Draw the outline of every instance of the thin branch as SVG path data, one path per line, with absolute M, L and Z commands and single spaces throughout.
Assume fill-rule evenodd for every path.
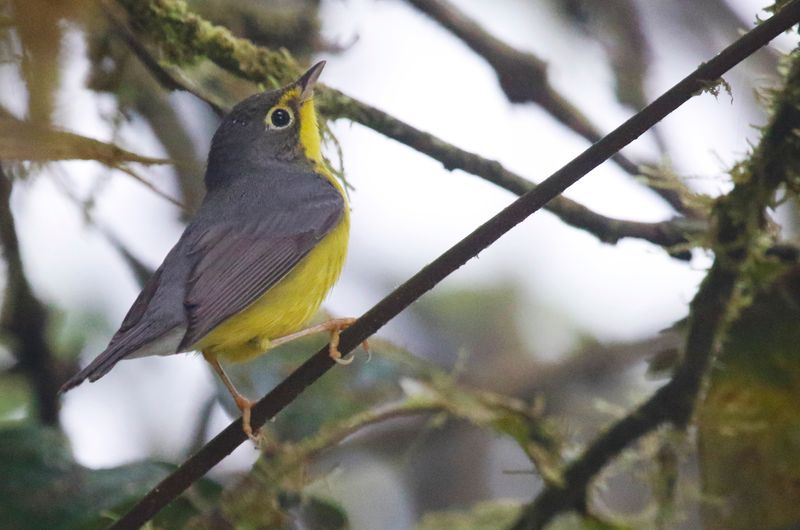
M 0 155 L 3 159 L 12 161 L 23 160 L 41 162 L 47 162 L 59 160 L 95 160 L 111 167 L 117 167 L 126 162 L 133 162 L 145 165 L 161 165 L 170 163 L 170 160 L 144 156 L 125 150 L 111 143 L 102 142 L 88 137 L 17 119 L 3 111 L 0 115 Z
M 521 195 L 533 189 L 535 184 L 494 161 L 463 150 L 428 133 L 421 131 L 382 111 L 348 96 L 334 89 L 320 86 L 316 100 L 321 111 L 332 119 L 347 118 L 408 146 L 440 162 L 449 170 L 459 169 L 487 180 L 517 195 Z M 545 207 L 567 224 L 584 230 L 606 243 L 614 243 L 624 238 L 639 238 L 667 248 L 685 245 L 692 234 L 698 234 L 706 228 L 703 221 L 678 218 L 662 222 L 650 223 L 622 220 L 601 215 L 568 198 L 559 197 Z M 269 64 L 275 60 L 273 51 L 257 47 L 245 40 L 236 38 L 223 28 L 214 25 L 215 31 L 208 38 L 196 36 L 187 39 L 206 51 L 209 58 L 233 73 L 255 82 L 263 82 L 274 77 L 274 72 L 256 66 Z M 158 81 L 168 77 L 163 86 L 169 90 L 178 87 L 193 94 L 215 108 L 214 98 L 187 84 L 185 80 L 176 76 L 169 70 L 153 66 L 159 64 L 140 42 L 133 51 Z M 211 25 L 195 15 L 174 8 L 182 19 L 194 27 Z M 688 259 L 689 255 L 684 249 L 674 253 L 674 257 Z M 152 13 L 136 11 L 129 7 L 131 11 L 139 16 L 150 17 Z M 161 0 L 160 4 L 175 7 L 175 0 Z M 236 57 L 248 59 L 246 63 L 237 62 Z M 288 75 L 276 77 L 281 81 L 292 77 Z M 120 0 L 128 8 L 128 0 Z M 148 20 L 145 25 L 156 23 Z
M 140 175 L 129 167 L 123 164 L 121 164 L 115 167 L 120 171 L 126 174 L 150 190 L 156 195 L 184 211 L 187 211 L 187 207 L 179 200 L 173 197 L 167 193 L 161 190 L 148 180 Z
M 36 298 L 28 281 L 23 267 L 14 219 L 10 207 L 12 184 L 0 164 L 0 242 L 6 262 L 6 283 L 3 312 L 0 328 L 11 336 L 14 342 L 11 348 L 21 370 L 30 382 L 36 401 L 39 419 L 46 425 L 57 425 L 58 421 L 59 402 L 57 392 L 60 385 L 60 378 L 54 354 L 46 340 L 47 311 L 44 305 Z
M 718 55 L 703 64 L 644 109 L 568 163 L 533 190 L 525 194 L 444 253 L 383 299 L 341 334 L 339 347 L 342 354 L 347 354 L 421 296 L 548 202 L 694 96 L 701 92 L 730 69 L 775 37 L 800 21 L 800 0 L 792 0 L 772 17 L 742 37 Z M 240 419 L 236 420 L 154 488 L 111 528 L 134 529 L 142 525 L 246 440 Z M 251 424 L 257 429 L 289 404 L 300 394 L 335 365 L 326 345 L 279 384 L 255 405 L 252 411 Z M 698 352 L 687 352 L 687 361 L 699 358 Z
M 65 174 L 61 174 L 59 178 L 53 179 L 56 185 L 64 195 L 79 211 L 87 225 L 97 230 L 105 239 L 107 243 L 119 253 L 121 258 L 128 266 L 136 281 L 140 288 L 143 288 L 145 283 L 152 275 L 154 270 L 136 257 L 118 237 L 109 228 L 98 223 L 93 214 L 93 205 L 96 198 L 92 197 L 87 200 L 82 199 L 75 194 L 68 183 L 64 181 Z
M 580 110 L 556 90 L 548 81 L 547 63 L 532 53 L 518 50 L 494 36 L 446 0 L 406 0 L 413 6 L 436 21 L 468 46 L 494 69 L 502 89 L 510 101 L 516 103 L 532 102 L 538 105 L 558 121 L 593 144 L 602 138 L 602 134 Z M 699 214 L 688 209 L 677 190 L 661 187 L 650 187 L 677 211 L 696 218 Z M 611 159 L 627 173 L 635 177 L 640 175 L 639 165 L 620 153 L 616 153 Z
M 169 91 L 180 90 L 186 91 L 205 102 L 217 116 L 222 117 L 228 112 L 224 105 L 209 95 L 201 93 L 200 89 L 189 85 L 183 78 L 179 79 L 177 74 L 171 70 L 164 67 L 147 49 L 139 40 L 135 34 L 128 26 L 117 12 L 119 10 L 117 6 L 108 1 L 103 1 L 101 5 L 105 14 L 115 32 L 142 64 L 151 74 L 158 83 Z
M 461 149 L 369 105 L 351 98 L 334 89 L 326 87 L 318 99 L 321 110 L 331 117 L 345 117 L 410 147 L 440 162 L 449 170 L 458 169 L 485 179 L 517 195 L 522 195 L 536 188 L 536 184 L 509 170 L 500 163 Z M 639 238 L 667 248 L 687 244 L 689 235 L 702 233 L 706 227 L 705 221 L 678 217 L 667 221 L 651 223 L 622 220 L 604 216 L 566 197 L 559 196 L 544 207 L 564 222 L 589 233 L 606 243 L 615 243 L 624 238 Z
M 671 381 L 661 388 L 642 405 L 612 426 L 591 443 L 580 457 L 567 466 L 562 485 L 547 485 L 511 529 L 516 530 L 542 529 L 559 513 L 570 510 L 586 511 L 587 490 L 592 480 L 608 463 L 631 443 L 666 422 L 684 429 L 689 423 L 707 371 L 723 337 L 734 307 L 740 311 L 744 302 L 737 298 L 737 284 L 747 282 L 744 272 L 749 263 L 761 257 L 759 244 L 767 224 L 766 210 L 772 205 L 777 188 L 791 176 L 798 162 L 797 143 L 793 132 L 800 126 L 800 98 L 797 94 L 800 83 L 800 55 L 796 52 L 783 93 L 778 97 L 771 123 L 765 128 L 760 145 L 750 158 L 730 193 L 718 200 L 715 210 L 714 232 L 712 237 L 716 259 L 692 303 L 684 358 Z M 786 9 L 798 9 L 797 2 L 786 5 Z
M 558 514 L 570 510 L 586 511 L 586 495 L 590 482 L 608 463 L 631 443 L 668 421 L 680 425 L 688 421 L 703 378 L 715 349 L 715 342 L 723 327 L 726 310 L 732 298 L 735 281 L 738 276 L 739 267 L 729 271 L 718 259 L 705 280 L 692 305 L 692 324 L 687 342 L 687 360 L 679 368 L 672 380 L 657 391 L 643 404 L 614 424 L 591 443 L 580 457 L 567 466 L 563 473 L 563 483 L 559 485 L 548 484 L 510 530 L 524 530 L 541 529 Z

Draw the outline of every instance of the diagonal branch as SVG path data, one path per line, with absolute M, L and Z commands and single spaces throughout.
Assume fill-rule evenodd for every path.
M 547 63 L 532 53 L 520 51 L 494 36 L 446 0 L 406 0 L 413 6 L 433 19 L 463 42 L 478 55 L 489 63 L 497 75 L 500 86 L 510 101 L 516 103 L 532 102 L 538 105 L 559 122 L 591 143 L 598 141 L 603 135 L 582 112 L 555 89 L 548 81 Z M 679 193 L 674 188 L 650 187 L 677 211 L 696 218 L 698 214 L 685 205 Z M 640 175 L 639 165 L 620 153 L 616 153 L 611 159 L 625 172 L 635 177 Z
M 424 268 L 365 313 L 359 320 L 341 334 L 339 348 L 343 354 L 347 354 L 421 296 L 548 202 L 694 96 L 701 92 L 731 68 L 800 20 L 800 0 L 793 0 L 768 20 L 742 37 L 715 57 L 704 63 L 656 100 L 544 181 L 536 188 L 515 201 Z M 117 530 L 138 528 L 229 454 L 246 439 L 239 418 L 231 424 L 153 489 L 112 527 Z M 257 429 L 289 404 L 300 394 L 335 365 L 325 346 L 299 367 L 256 404 L 252 411 L 251 424 Z M 689 352 L 687 360 L 702 356 Z
M 449 170 L 461 170 L 485 179 L 517 195 L 522 195 L 536 188 L 536 184 L 503 166 L 500 162 L 463 150 L 365 103 L 354 100 L 334 89 L 326 88 L 320 98 L 320 108 L 328 115 L 334 117 L 344 117 L 361 124 L 410 147 L 440 162 Z M 667 248 L 688 243 L 688 237 L 702 232 L 706 227 L 704 221 L 679 217 L 666 221 L 652 223 L 623 220 L 602 215 L 566 197 L 558 196 L 544 207 L 567 224 L 586 231 L 606 243 L 615 243 L 624 238 L 639 238 Z
M 350 97 L 332 88 L 320 87 L 317 98 L 320 111 L 333 119 L 346 118 L 406 145 L 440 162 L 449 170 L 459 169 L 487 180 L 517 195 L 521 195 L 533 189 L 535 184 L 494 161 L 463 150 L 428 133 L 421 131 L 382 111 Z M 291 60 L 283 70 L 275 70 L 271 65 L 284 56 L 235 37 L 225 29 L 211 24 L 181 8 L 181 3 L 174 0 L 159 0 L 155 3 L 160 9 L 147 9 L 148 2 L 129 3 L 133 0 L 119 0 L 133 15 L 133 22 L 143 31 L 155 31 L 160 17 L 170 16 L 166 23 L 174 24 L 177 19 L 192 29 L 179 34 L 188 34 L 185 45 L 204 51 L 208 58 L 234 74 L 255 82 L 274 80 L 277 85 L 291 78 L 300 70 Z M 569 225 L 585 230 L 605 243 L 614 243 L 624 238 L 639 238 L 667 248 L 685 245 L 690 237 L 703 231 L 706 227 L 704 221 L 679 218 L 663 222 L 649 223 L 616 219 L 599 214 L 565 197 L 559 197 L 545 207 Z M 125 40 L 153 76 L 169 90 L 178 87 L 193 94 L 214 108 L 218 107 L 213 98 L 201 93 L 160 65 L 141 43 L 132 44 L 136 37 L 127 33 Z M 186 52 L 181 48 L 164 51 L 170 56 L 184 57 Z M 675 257 L 688 259 L 688 252 L 676 252 Z
M 592 479 L 617 455 L 633 442 L 666 422 L 672 422 L 679 426 L 684 426 L 691 416 L 695 400 L 715 349 L 716 343 L 724 328 L 726 312 L 733 297 L 735 282 L 739 275 L 741 263 L 732 268 L 717 259 L 692 304 L 692 323 L 687 341 L 686 360 L 679 368 L 672 380 L 657 391 L 645 402 L 613 425 L 592 442 L 580 457 L 567 466 L 562 474 L 563 482 L 558 485 L 549 484 L 526 509 L 511 530 L 524 530 L 541 529 L 560 513 L 571 510 L 586 511 L 587 491 Z
M 581 456 L 566 467 L 562 485 L 548 485 L 526 509 L 511 530 L 526 530 L 541 529 L 559 513 L 570 510 L 586 511 L 587 490 L 594 476 L 628 445 L 664 423 L 671 423 L 680 428 L 685 428 L 689 422 L 708 369 L 722 339 L 734 306 L 740 311 L 745 301 L 736 297 L 737 290 L 747 290 L 746 266 L 761 257 L 760 241 L 768 224 L 766 209 L 772 206 L 777 188 L 791 178 L 800 160 L 794 131 L 800 128 L 800 55 L 796 53 L 782 93 L 777 97 L 772 120 L 764 130 L 761 143 L 747 162 L 738 168 L 733 190 L 717 202 L 714 213 L 713 234 L 715 261 L 692 303 L 684 359 L 671 380 L 634 411 L 613 425 L 590 444 Z M 793 2 L 786 9 L 798 7 Z

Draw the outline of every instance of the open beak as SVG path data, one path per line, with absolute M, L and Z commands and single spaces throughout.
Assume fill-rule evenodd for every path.
M 314 65 L 305 73 L 300 77 L 296 83 L 301 89 L 300 101 L 305 101 L 312 97 L 314 87 L 327 61 L 320 61 Z

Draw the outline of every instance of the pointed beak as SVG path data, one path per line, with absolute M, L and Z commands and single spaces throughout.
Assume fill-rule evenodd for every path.
M 301 91 L 300 101 L 304 101 L 312 97 L 314 87 L 326 63 L 325 61 L 320 61 L 314 65 L 297 80 L 296 84 L 300 87 Z

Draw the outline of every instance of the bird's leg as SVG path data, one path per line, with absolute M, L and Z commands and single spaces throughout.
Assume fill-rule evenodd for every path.
M 332 319 L 317 325 L 311 326 L 300 331 L 270 340 L 271 347 L 278 346 L 302 337 L 321 332 L 330 332 L 329 355 L 337 364 L 347 365 L 352 362 L 352 358 L 345 360 L 338 349 L 339 340 L 339 336 L 342 331 L 352 325 L 357 320 L 354 318 L 341 318 L 337 319 Z M 368 350 L 368 344 L 366 340 L 361 343 L 365 350 Z
M 230 393 L 238 407 L 242 413 L 242 421 L 243 431 L 253 442 L 258 443 L 258 439 L 253 433 L 250 422 L 251 416 L 251 410 L 255 402 L 248 399 L 239 393 L 223 369 L 216 357 L 203 353 L 205 360 L 211 365 Z

